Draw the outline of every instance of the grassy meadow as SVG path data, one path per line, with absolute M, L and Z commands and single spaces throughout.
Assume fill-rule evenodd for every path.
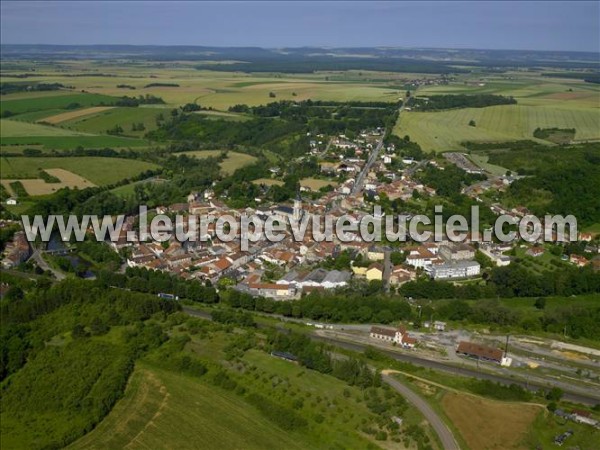
M 222 171 L 226 174 L 231 174 L 240 168 L 253 163 L 258 159 L 254 156 L 237 152 L 229 151 L 227 153 L 227 157 L 221 164 Z M 199 158 L 217 157 L 223 152 L 220 150 L 202 150 L 200 151 L 183 152 L 183 154 Z
M 124 448 L 136 449 L 197 448 L 228 449 L 234 448 L 255 449 L 303 448 L 297 438 L 274 426 L 257 411 L 234 394 L 216 389 L 191 377 L 155 368 L 149 365 L 139 364 L 130 380 L 124 397 L 97 428 L 67 448 L 72 449 L 101 449 Z
M 5 119 L 1 119 L 0 122 L 0 131 L 3 143 L 6 138 L 24 137 L 25 136 L 33 138 L 41 137 L 76 136 L 84 134 L 74 131 L 46 125 Z
M 204 332 L 192 335 L 182 354 L 205 361 L 210 367 L 217 362 L 224 368 L 226 375 L 238 385 L 234 391 L 215 385 L 211 372 L 201 377 L 187 375 L 162 368 L 160 352 L 149 355 L 136 364 L 136 368 L 130 379 L 124 396 L 94 430 L 68 447 L 72 449 L 146 448 L 163 449 L 172 448 L 251 449 L 312 448 L 316 449 L 349 448 L 394 449 L 402 445 L 389 439 L 377 441 L 374 436 L 361 431 L 378 419 L 368 406 L 370 401 L 366 392 L 329 375 L 324 375 L 293 363 L 275 358 L 263 351 L 252 349 L 233 359 L 227 355 L 236 339 L 248 337 L 223 330 L 211 330 L 213 326 L 203 324 Z M 307 420 L 307 424 L 298 428 L 284 429 L 246 400 L 251 393 L 261 395 L 278 405 L 294 410 Z M 408 405 L 404 421 L 406 425 L 423 425 L 423 418 Z M 390 399 L 395 395 L 379 388 L 374 390 Z M 417 449 L 413 442 L 401 448 Z M 431 430 L 425 425 L 424 430 L 431 437 Z M 182 330 L 174 329 L 174 336 L 179 335 Z
M 113 183 L 136 175 L 146 170 L 157 168 L 158 166 L 152 163 L 136 160 L 129 160 L 118 158 L 92 157 L 3 157 L 1 160 L 0 175 L 2 179 L 28 179 L 37 178 L 41 169 L 62 169 L 78 175 L 99 186 Z
M 157 117 L 161 114 L 166 118 L 169 114 L 169 110 L 159 107 L 145 107 L 131 108 L 122 107 L 108 109 L 92 115 L 86 115 L 82 117 L 75 117 L 60 124 L 64 127 L 83 132 L 101 134 L 106 132 L 116 126 L 121 126 L 125 135 L 129 136 L 142 137 L 146 132 L 151 131 L 157 128 Z M 144 124 L 144 130 L 133 130 L 133 124 Z
M 13 114 L 27 113 L 37 111 L 59 109 L 63 109 L 71 107 L 75 109 L 79 107 L 108 105 L 113 104 L 117 99 L 113 97 L 101 94 L 77 93 L 58 91 L 63 93 L 63 95 L 53 95 L 49 96 L 45 95 L 40 96 L 38 92 L 33 93 L 29 96 L 24 96 L 22 93 L 5 95 L 1 103 L 1 110 L 4 114 L 8 111 Z M 14 95 L 18 96 L 15 99 Z

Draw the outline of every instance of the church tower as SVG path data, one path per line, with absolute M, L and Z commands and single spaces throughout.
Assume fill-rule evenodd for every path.
M 300 192 L 298 189 L 296 199 L 294 200 L 293 215 L 293 219 L 297 221 L 300 221 L 303 215 L 302 202 L 301 195 L 300 197 Z

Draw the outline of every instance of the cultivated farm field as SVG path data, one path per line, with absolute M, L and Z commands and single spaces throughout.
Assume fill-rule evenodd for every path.
M 136 175 L 144 171 L 158 168 L 156 164 L 143 161 L 118 158 L 98 157 L 3 157 L 1 160 L 0 175 L 2 179 L 33 179 L 37 178 L 40 170 L 55 169 L 62 169 L 73 173 L 99 186 L 114 183 Z
M 16 181 L 20 181 L 27 193 L 32 196 L 35 196 L 51 194 L 63 188 L 74 188 L 83 189 L 89 187 L 94 187 L 95 185 L 88 180 L 67 170 L 61 169 L 45 169 L 44 171 L 54 177 L 58 178 L 61 181 L 57 183 L 49 183 L 42 179 L 26 179 L 22 180 L 8 179 L 2 179 L 2 183 L 12 195 L 13 193 L 9 183 Z
M 156 121 L 157 117 L 162 113 L 164 117 L 168 116 L 170 111 L 167 109 L 159 107 L 140 107 L 136 108 L 120 107 L 118 108 L 111 108 L 100 111 L 96 114 L 82 117 L 75 117 L 62 123 L 64 127 L 88 133 L 104 133 L 108 130 L 116 126 L 122 126 L 124 135 L 141 136 L 147 132 L 157 128 Z M 143 123 L 145 129 L 142 131 L 132 130 L 133 124 L 138 124 Z
M 43 110 L 58 109 L 63 109 L 76 104 L 81 107 L 88 106 L 100 106 L 113 104 L 117 99 L 114 97 L 98 94 L 80 93 L 62 93 L 66 95 L 39 96 L 37 92 L 25 97 L 19 93 L 17 98 L 13 98 L 11 94 L 5 95 L 1 103 L 1 111 L 4 113 L 8 111 L 13 114 L 17 114 Z
M 46 117 L 38 121 L 54 125 L 63 122 L 76 119 L 90 115 L 102 112 L 113 108 L 112 107 L 98 106 L 96 107 L 91 107 L 57 114 L 52 116 Z
M 555 127 L 576 129 L 575 141 L 600 139 L 600 110 L 588 108 L 571 109 L 558 107 L 536 106 L 524 106 L 516 104 L 486 107 L 487 108 L 468 108 L 434 112 L 409 112 L 403 113 L 393 132 L 400 136 L 408 135 L 426 151 L 445 151 L 461 149 L 461 142 L 470 141 L 492 142 L 528 139 L 544 143 L 549 143 L 533 138 L 533 131 L 537 128 L 548 128 Z M 476 126 L 468 126 L 471 120 L 475 120 Z
M 460 393 L 449 392 L 444 395 L 441 403 L 443 410 L 464 439 L 471 450 L 482 450 L 498 448 L 509 449 L 529 449 L 523 442 L 529 430 L 537 415 L 543 411 L 541 406 L 497 401 Z

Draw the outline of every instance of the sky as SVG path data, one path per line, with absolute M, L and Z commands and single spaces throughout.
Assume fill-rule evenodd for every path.
M 374 46 L 456 48 L 600 51 L 600 2 L 546 1 L 383 2 L 379 1 L 282 2 L 268 1 L 263 2 L 245 1 L 238 2 L 118 1 L 47 1 L 39 2 L 1 0 L 1 44 L 58 44 L 85 45 L 89 44 L 254 46 L 270 48 L 312 46 L 347 47 L 370 47 Z

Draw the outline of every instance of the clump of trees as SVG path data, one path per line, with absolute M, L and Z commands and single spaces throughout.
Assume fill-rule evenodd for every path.
M 430 111 L 451 109 L 464 108 L 481 108 L 491 106 L 517 104 L 516 98 L 499 95 L 487 94 L 477 94 L 475 95 L 461 94 L 433 95 L 426 98 L 412 97 L 412 104 L 413 108 L 423 111 Z

